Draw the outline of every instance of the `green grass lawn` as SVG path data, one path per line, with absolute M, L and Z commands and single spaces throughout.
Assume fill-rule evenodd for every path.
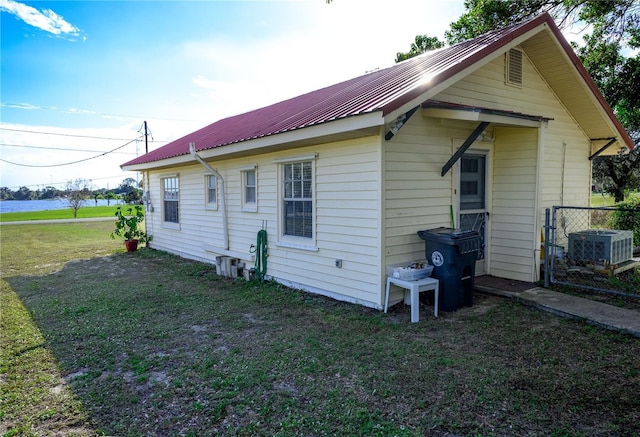
M 0 294 L 0 436 L 70 435 L 165 436 L 334 436 L 513 435 L 546 436 L 629 435 L 640 434 L 640 340 L 522 306 L 506 299 L 476 293 L 474 305 L 434 318 L 430 308 L 421 308 L 421 322 L 412 325 L 408 306 L 394 305 L 388 314 L 286 288 L 274 283 L 249 282 L 218 277 L 211 266 L 148 249 L 126 254 L 121 241 L 110 240 L 111 222 L 3 226 L 0 234 L 2 275 Z
M 592 192 L 591 197 L 591 202 L 590 206 L 595 207 L 611 207 L 616 205 L 615 202 L 614 197 L 607 193 L 598 193 Z M 628 193 L 625 197 L 626 202 L 631 198 L 640 196 L 640 192 L 636 191 Z
M 0 213 L 0 222 L 39 220 L 73 219 L 73 211 L 69 208 L 64 208 L 66 209 L 26 212 Z M 77 218 L 114 217 L 117 205 L 108 206 L 84 207 L 78 209 Z
M 604 193 L 591 193 L 591 205 L 589 206 L 596 207 L 609 207 L 615 205 L 614 198 L 610 194 Z

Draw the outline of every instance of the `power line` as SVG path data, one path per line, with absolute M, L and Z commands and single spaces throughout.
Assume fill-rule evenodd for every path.
M 95 150 L 84 149 L 62 148 L 51 147 L 39 146 L 34 146 L 24 145 L 12 144 L 0 143 L 0 146 L 13 147 L 33 149 L 56 150 L 60 151 L 83 152 L 90 152 L 94 153 L 98 151 Z M 119 154 L 135 155 L 135 152 L 113 152 Z M 103 153 L 109 153 L 108 151 Z
M 114 138 L 94 136 L 84 135 L 75 135 L 62 133 L 48 132 L 34 131 L 30 130 L 18 129 L 6 128 L 0 127 L 0 130 L 10 131 L 15 132 L 19 132 L 36 134 L 51 135 L 80 138 L 97 139 L 106 140 L 123 141 L 127 141 L 129 138 Z
M 82 135 L 76 135 L 60 133 L 35 131 L 30 130 L 16 129 L 0 127 L 0 130 L 16 132 L 28 133 L 37 134 L 52 135 L 68 137 L 79 138 L 96 139 L 103 140 L 124 141 L 128 141 L 128 138 L 115 138 L 94 136 Z M 151 134 L 151 138 L 150 142 L 157 143 L 168 143 L 170 140 L 154 140 Z M 139 133 L 142 129 L 138 131 Z
M 140 139 L 140 136 L 118 147 L 107 152 L 105 152 L 95 156 L 79 160 L 66 163 L 45 165 L 34 165 L 18 163 L 6 160 L 7 159 L 0 158 L 0 160 L 6 163 L 23 167 L 40 168 L 45 168 L 66 166 L 88 161 L 94 159 L 101 157 L 114 152 Z

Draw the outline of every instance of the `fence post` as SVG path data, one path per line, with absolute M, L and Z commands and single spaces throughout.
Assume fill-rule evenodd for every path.
M 544 272 L 544 287 L 547 288 L 549 287 L 549 270 L 550 262 L 549 264 L 550 254 L 549 234 L 550 224 L 550 209 L 546 207 L 545 212 L 545 225 L 544 230 L 545 228 L 544 235 L 545 249 Z

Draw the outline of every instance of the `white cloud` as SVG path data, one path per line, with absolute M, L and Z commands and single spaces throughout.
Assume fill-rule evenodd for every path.
M 198 75 L 192 80 L 195 85 L 202 88 L 211 90 L 215 90 L 219 85 L 220 81 L 215 81 L 209 80 L 203 77 L 202 75 Z
M 296 16 L 287 17 L 286 28 L 265 38 L 230 38 L 222 36 L 184 42 L 181 47 L 182 67 L 189 71 L 192 87 L 189 94 L 194 97 L 190 111 L 196 117 L 206 117 L 206 123 L 280 101 L 364 74 L 369 71 L 393 65 L 396 52 L 408 50 L 416 35 L 425 34 L 443 39 L 444 32 L 458 15 L 454 10 L 464 11 L 461 0 L 444 1 L 436 3 L 419 0 L 350 0 L 335 2 L 328 5 L 321 1 L 304 3 L 304 8 L 296 10 Z
M 58 36 L 69 36 L 76 37 L 80 36 L 80 29 L 70 23 L 50 9 L 43 9 L 39 10 L 35 8 L 22 3 L 17 2 L 13 0 L 0 0 L 0 10 L 5 11 L 14 15 L 19 19 L 32 26 Z
M 27 110 L 36 110 L 41 109 L 41 108 L 35 105 L 28 103 L 9 104 L 0 102 L 0 108 L 9 108 Z

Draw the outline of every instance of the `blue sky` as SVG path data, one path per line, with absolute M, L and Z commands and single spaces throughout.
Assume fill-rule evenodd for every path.
M 1 37 L 0 56 L 0 185 L 16 189 L 23 184 L 33 189 L 50 185 L 60 186 L 74 178 L 92 179 L 94 186 L 114 188 L 125 178 L 137 175 L 120 171 L 119 165 L 144 152 L 144 142 L 135 141 L 146 119 L 153 138 L 150 150 L 224 117 L 254 109 L 392 64 L 397 51 L 407 51 L 415 35 L 425 33 L 442 39 L 444 31 L 464 12 L 463 0 L 335 0 L 329 5 L 323 0 L 280 1 L 26 1 L 0 0 Z

